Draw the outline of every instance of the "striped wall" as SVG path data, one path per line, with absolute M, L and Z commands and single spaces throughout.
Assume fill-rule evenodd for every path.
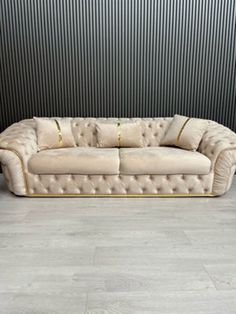
M 35 115 L 40 116 L 171 116 L 175 113 L 214 119 L 236 130 L 235 90 L 236 88 L 235 77 L 236 43 L 235 33 L 236 17 L 236 1 L 230 0 L 76 0 L 0 0 L 0 16 L 1 38 L 0 42 L 1 76 L 0 131 L 15 121 Z

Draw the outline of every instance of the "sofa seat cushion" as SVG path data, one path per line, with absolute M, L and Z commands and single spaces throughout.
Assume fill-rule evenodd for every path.
M 97 148 L 78 147 L 74 148 L 64 148 L 47 150 L 39 152 L 33 155 L 28 162 L 28 166 L 29 172 L 36 174 L 105 174 L 119 174 L 119 150 L 115 148 Z
M 138 175 L 145 174 L 190 174 L 200 174 L 198 175 L 207 174 L 210 172 L 211 163 L 209 159 L 201 153 L 197 152 L 189 151 L 177 148 L 167 147 L 148 147 L 144 148 L 120 148 L 120 174 L 134 174 Z

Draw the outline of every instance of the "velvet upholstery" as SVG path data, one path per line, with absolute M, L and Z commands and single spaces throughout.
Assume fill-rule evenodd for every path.
M 129 175 L 119 174 L 108 175 L 70 174 L 34 174 L 30 172 L 28 167 L 29 161 L 33 155 L 37 154 L 37 142 L 36 125 L 33 119 L 21 121 L 12 125 L 0 134 L 0 160 L 3 167 L 3 172 L 10 191 L 18 195 L 28 195 L 28 196 L 40 194 L 48 195 L 52 194 L 61 195 L 71 194 L 80 195 L 88 193 L 92 195 L 103 194 L 109 195 L 114 194 L 119 194 L 126 195 L 134 193 L 145 195 L 152 193 L 156 195 L 164 194 L 173 195 L 183 194 L 190 195 L 200 194 L 203 195 L 221 195 L 227 192 L 230 187 L 236 163 L 236 134 L 229 129 L 213 121 L 208 121 L 207 129 L 203 136 L 198 149 L 198 152 L 206 156 L 211 162 L 211 168 L 209 174 L 202 175 L 198 174 Z M 72 130 L 76 143 L 78 147 L 92 147 L 96 148 L 97 144 L 96 129 L 96 121 L 139 121 L 142 128 L 142 136 L 144 147 L 158 147 L 172 120 L 171 118 L 148 118 L 118 119 L 112 118 L 108 119 L 104 118 L 75 118 L 71 120 Z
M 191 150 L 197 150 L 203 135 L 207 129 L 208 121 L 203 119 L 192 118 L 178 115 L 175 115 L 164 137 L 161 142 L 161 145 L 176 146 L 184 149 Z
M 38 147 L 39 150 L 59 148 L 68 147 L 75 147 L 76 145 L 74 137 L 72 132 L 71 125 L 71 119 L 67 118 L 40 118 L 34 117 L 36 124 L 37 133 Z
M 177 148 L 167 147 L 150 147 L 141 149 L 135 148 L 120 148 L 120 172 L 123 174 L 162 174 L 206 174 L 210 173 L 211 163 L 209 159 L 202 154 Z
M 141 126 L 139 122 L 123 123 L 122 122 L 110 123 L 104 122 L 106 123 L 98 123 L 96 124 L 98 147 L 143 147 L 142 138 L 142 131 Z
M 119 150 L 115 148 L 103 148 L 105 149 L 97 148 L 91 148 L 77 147 L 75 148 L 65 148 L 49 150 L 46 150 L 35 154 L 30 158 L 28 166 L 30 172 L 36 174 L 104 174 L 119 174 Z

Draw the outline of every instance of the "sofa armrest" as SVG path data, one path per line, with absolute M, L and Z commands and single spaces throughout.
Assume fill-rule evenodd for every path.
M 212 193 L 216 195 L 221 195 L 225 193 L 230 189 L 235 172 L 236 168 L 236 149 L 228 149 L 230 150 L 225 150 L 221 153 L 220 154 L 215 164 L 214 173 L 214 178 L 212 190 Z
M 24 161 L 28 161 L 29 157 L 33 154 L 37 152 L 37 138 L 35 126 L 35 123 L 33 119 L 23 120 L 17 123 L 14 123 L 0 134 L 0 149 L 8 150 L 12 151 L 16 151 Z
M 210 120 L 208 128 L 203 137 L 200 145 L 198 151 L 208 157 L 211 161 L 211 166 L 214 173 L 214 179 L 212 191 L 214 194 L 219 195 L 223 194 L 229 189 L 232 182 L 233 175 L 235 171 L 236 161 L 236 133 L 224 126 Z
M 236 135 L 233 131 L 226 127 L 213 121 L 209 121 L 209 125 L 207 130 L 204 135 L 200 144 L 198 151 L 206 156 L 210 159 L 212 164 L 212 168 L 214 167 L 218 157 L 223 151 L 236 149 Z
M 27 180 L 26 175 L 28 167 L 27 166 L 29 158 L 35 153 L 37 152 L 37 139 L 34 120 L 24 120 L 14 124 L 9 127 L 4 131 L 0 135 L 0 162 L 2 166 L 3 173 L 6 179 L 9 189 L 13 192 L 18 195 L 23 195 L 27 194 Z

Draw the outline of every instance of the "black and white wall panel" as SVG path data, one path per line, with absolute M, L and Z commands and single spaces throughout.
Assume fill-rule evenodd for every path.
M 236 131 L 236 76 L 235 72 L 236 58 L 236 0 L 0 0 L 0 55 L 1 59 L 0 92 L 0 131 L 15 121 L 34 116 L 101 116 L 134 117 L 171 116 L 176 113 L 213 119 L 228 126 Z

